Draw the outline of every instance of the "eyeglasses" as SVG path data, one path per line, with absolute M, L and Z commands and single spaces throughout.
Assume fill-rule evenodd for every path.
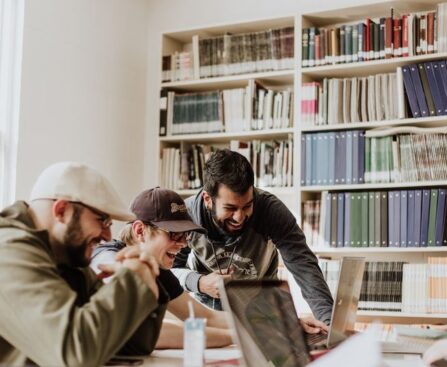
M 97 218 L 98 222 L 100 222 L 103 229 L 108 229 L 112 224 L 112 219 L 109 215 L 99 211 L 96 209 L 83 203 L 79 202 L 74 202 L 70 201 L 70 203 L 82 206 L 88 209 L 96 215 L 99 217 Z
M 156 228 L 168 234 L 169 237 L 171 241 L 177 242 L 184 243 L 191 240 L 192 238 L 192 233 L 191 231 L 181 232 L 174 232 L 168 231 L 164 229 L 157 227 Z

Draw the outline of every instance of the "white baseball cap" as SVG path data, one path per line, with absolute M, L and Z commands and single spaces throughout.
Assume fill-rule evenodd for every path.
M 60 162 L 52 165 L 47 168 L 41 173 L 33 187 L 31 194 L 30 200 L 45 199 L 63 199 L 68 201 L 79 202 L 95 209 L 108 215 L 113 219 L 124 221 L 130 221 L 135 220 L 135 215 L 130 212 L 108 180 L 97 171 L 83 164 L 75 162 Z

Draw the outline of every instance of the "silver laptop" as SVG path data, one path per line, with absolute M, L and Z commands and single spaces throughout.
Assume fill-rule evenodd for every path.
M 312 349 L 331 348 L 338 344 L 354 333 L 354 329 L 358 305 L 361 289 L 365 264 L 365 257 L 344 257 L 341 262 L 339 277 L 334 303 L 328 335 L 320 334 L 310 334 L 308 337 L 308 344 Z
M 287 282 L 271 280 L 232 280 L 221 284 L 220 294 L 224 310 L 228 311 L 230 324 L 235 332 L 235 341 L 240 347 L 245 363 L 248 367 L 277 365 L 286 366 L 305 366 L 310 360 L 308 343 L 299 322 Z M 349 336 L 348 330 L 353 330 L 363 274 L 365 258 L 343 258 L 336 301 L 334 305 L 332 316 L 334 321 L 328 335 L 324 335 L 324 339 L 321 343 L 325 345 L 335 345 Z

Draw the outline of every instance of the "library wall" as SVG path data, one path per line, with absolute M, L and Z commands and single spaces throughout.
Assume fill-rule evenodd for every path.
M 81 161 L 98 168 L 108 176 L 127 202 L 143 187 L 142 163 L 146 102 L 145 96 L 146 90 L 145 78 L 147 67 L 147 17 L 149 5 L 146 0 L 123 1 L 119 0 L 41 0 L 25 2 L 24 42 L 19 135 L 17 177 L 17 198 L 27 198 L 35 178 L 43 168 L 53 162 L 61 160 L 72 160 Z
M 145 140 L 145 182 L 151 185 L 155 185 L 159 182 L 154 172 L 158 172 L 158 159 L 153 159 L 159 155 L 157 142 L 158 138 L 159 92 L 157 87 L 160 82 L 161 58 L 161 34 L 170 31 L 199 28 L 221 24 L 242 22 L 259 19 L 289 16 L 294 16 L 300 13 L 306 13 L 381 2 L 379 1 L 353 0 L 339 0 L 335 2 L 318 2 L 281 0 L 273 3 L 269 0 L 246 0 L 242 2 L 237 0 L 228 0 L 223 2 L 199 0 L 184 2 L 176 0 L 158 1 L 151 1 L 149 17 L 148 43 L 149 47 L 148 60 L 149 67 L 147 82 L 147 105 L 148 109 Z

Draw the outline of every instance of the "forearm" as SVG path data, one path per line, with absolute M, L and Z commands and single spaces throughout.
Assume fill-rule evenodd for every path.
M 209 318 L 207 318 L 207 325 L 211 327 L 222 329 L 228 329 L 228 325 L 227 320 L 226 313 L 222 311 L 210 310 L 210 314 L 211 314 Z
M 183 349 L 183 322 L 175 320 L 164 320 L 159 338 L 156 345 L 156 349 Z M 226 346 L 232 343 L 231 335 L 229 330 L 213 327 L 206 327 L 206 347 L 209 348 Z
M 195 292 L 195 293 L 199 292 L 198 284 L 200 276 L 202 275 L 197 272 L 186 268 L 174 268 L 170 270 L 172 271 L 172 273 L 177 277 L 182 287 L 187 290 L 191 292 Z

